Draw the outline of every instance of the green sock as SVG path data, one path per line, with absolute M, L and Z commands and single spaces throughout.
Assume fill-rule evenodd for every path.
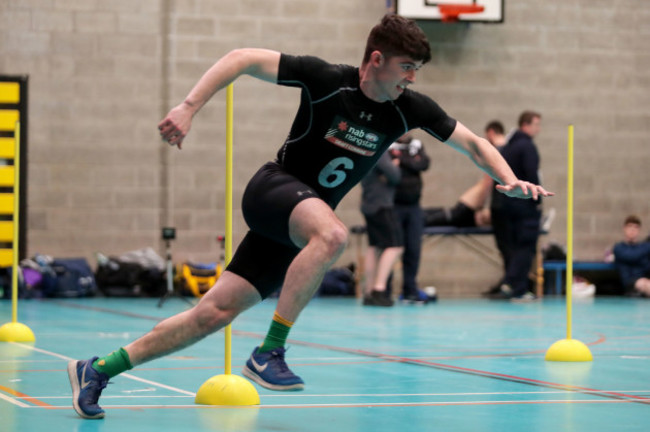
M 124 348 L 120 348 L 119 350 L 115 351 L 104 357 L 98 359 L 91 365 L 95 370 L 107 374 L 111 378 L 125 371 L 133 368 L 128 354 Z
M 260 353 L 268 352 L 278 347 L 282 347 L 285 345 L 291 326 L 286 324 L 294 324 L 278 316 L 280 321 L 275 316 L 270 326 L 269 330 L 263 343 L 260 347 L 258 351 Z

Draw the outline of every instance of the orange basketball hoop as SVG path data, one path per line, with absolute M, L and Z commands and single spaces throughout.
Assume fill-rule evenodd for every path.
M 442 22 L 457 22 L 459 19 L 459 15 L 464 14 L 480 13 L 484 11 L 484 6 L 482 5 L 470 4 L 472 5 L 462 4 L 439 4 L 438 6 L 440 13 Z

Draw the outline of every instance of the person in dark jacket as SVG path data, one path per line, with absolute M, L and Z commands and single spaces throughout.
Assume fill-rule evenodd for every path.
M 499 290 L 492 298 L 503 299 L 511 299 L 516 302 L 534 300 L 534 296 L 529 290 L 529 274 L 536 251 L 540 228 L 541 212 L 541 199 L 517 202 L 500 194 L 492 194 L 491 209 L 491 219 L 497 245 L 503 260 L 505 275 Z M 538 184 L 540 180 L 539 175 L 540 159 L 538 151 L 533 139 L 539 133 L 541 126 L 541 114 L 531 111 L 524 111 L 519 117 L 518 128 L 500 151 L 517 177 Z
M 421 141 L 413 138 L 411 134 L 407 133 L 398 139 L 390 148 L 390 152 L 394 160 L 398 160 L 401 171 L 401 180 L 395 190 L 395 209 L 404 237 L 404 250 L 402 256 L 402 298 L 404 302 L 421 304 L 427 302 L 427 296 L 418 289 L 416 278 L 418 273 L 421 251 L 423 228 L 423 213 L 420 203 L 420 199 L 422 194 L 423 184 L 421 173 L 429 168 L 430 160 L 424 149 Z
M 623 230 L 624 234 L 624 240 L 615 245 L 613 251 L 615 258 L 615 264 L 619 273 L 622 282 L 628 295 L 639 295 L 645 297 L 650 297 L 650 242 L 647 241 L 639 242 L 641 223 L 639 216 L 631 215 L 625 219 Z

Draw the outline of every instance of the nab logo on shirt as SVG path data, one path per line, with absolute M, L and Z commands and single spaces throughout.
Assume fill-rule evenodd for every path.
M 328 141 L 342 148 L 366 156 L 371 156 L 375 154 L 379 144 L 384 140 L 385 136 L 364 126 L 358 125 L 337 115 L 333 121 L 324 138 Z M 373 116 L 362 112 L 362 116 Z

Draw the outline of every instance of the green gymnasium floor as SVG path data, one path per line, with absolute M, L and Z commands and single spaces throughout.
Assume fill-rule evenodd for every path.
M 194 394 L 206 379 L 223 373 L 224 337 L 222 331 L 174 355 L 148 363 L 112 380 L 99 402 L 107 411 L 105 420 L 81 420 L 72 409 L 66 366 L 68 360 L 107 354 L 149 330 L 158 320 L 187 308 L 187 304 L 176 298 L 157 308 L 157 299 L 110 299 L 102 298 L 19 302 L 19 321 L 31 327 L 37 338 L 35 346 L 0 342 L 0 430 L 5 432 L 110 431 L 128 432 L 205 431 L 361 431 L 365 432 L 398 431 L 650 431 L 650 300 L 603 297 L 584 303 L 573 304 L 573 336 L 589 346 L 595 361 L 586 363 L 546 363 L 544 353 L 553 342 L 566 336 L 566 312 L 564 299 L 548 298 L 536 303 L 522 304 L 476 300 L 445 300 L 425 306 L 398 305 L 388 309 L 363 307 L 355 298 L 315 298 L 293 328 L 287 359 L 291 368 L 307 382 L 305 392 L 275 393 L 256 386 L 262 399 L 259 407 L 228 408 L 194 405 Z M 261 342 L 276 305 L 271 298 L 240 316 L 233 326 L 233 372 L 238 375 L 253 347 Z M 11 320 L 11 302 L 1 301 L 0 324 Z

